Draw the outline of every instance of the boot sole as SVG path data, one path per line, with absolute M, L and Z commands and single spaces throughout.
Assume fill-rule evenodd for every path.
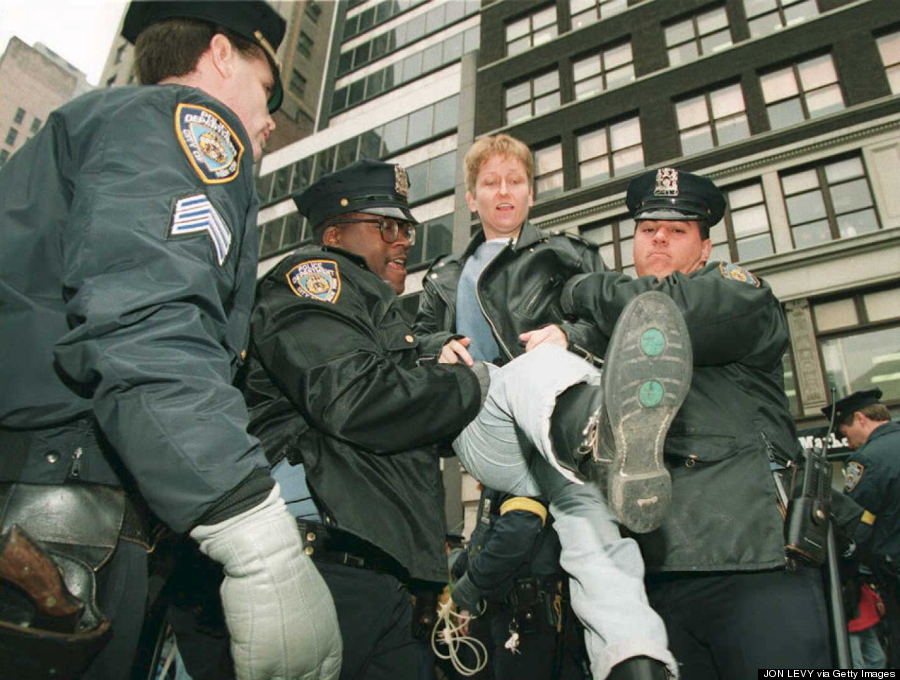
M 626 306 L 619 318 L 610 341 L 603 374 L 604 400 L 615 445 L 607 483 L 607 492 L 610 508 L 624 526 L 636 533 L 646 533 L 659 527 L 671 500 L 671 477 L 663 462 L 666 432 L 689 391 L 692 372 L 692 350 L 687 328 L 681 312 L 669 296 L 654 291 L 639 295 Z

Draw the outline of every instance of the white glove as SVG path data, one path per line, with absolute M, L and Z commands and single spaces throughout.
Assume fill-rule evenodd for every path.
M 327 587 L 311 560 L 304 552 L 296 521 L 287 511 L 277 484 L 264 502 L 245 512 L 218 524 L 197 526 L 189 533 L 200 545 L 201 551 L 223 565 L 225 576 L 220 592 L 231 639 L 231 648 L 237 680 L 330 680 L 338 677 L 341 664 L 342 646 L 335 608 Z

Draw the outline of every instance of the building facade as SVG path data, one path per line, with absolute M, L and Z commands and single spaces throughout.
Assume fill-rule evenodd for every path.
M 41 43 L 30 46 L 15 36 L 10 39 L 6 49 L 0 60 L 0 138 L 0 167 L 40 129 L 52 111 L 71 99 L 91 89 L 83 73 Z

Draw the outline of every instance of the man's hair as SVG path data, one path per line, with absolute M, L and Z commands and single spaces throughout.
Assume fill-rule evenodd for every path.
M 847 415 L 839 424 L 846 426 L 852 423 L 854 415 L 857 411 L 861 413 L 869 419 L 873 421 L 882 422 L 891 420 L 891 414 L 887 407 L 881 403 L 873 403 L 858 409 Z
M 175 18 L 156 23 L 144 29 L 136 39 L 134 69 L 139 81 L 145 85 L 158 83 L 166 78 L 183 76 L 194 70 L 201 55 L 209 48 L 210 42 L 216 34 L 221 33 L 228 38 L 241 55 L 246 57 L 265 56 L 260 47 L 251 41 L 235 34 L 229 30 L 201 20 L 185 18 Z
M 466 189 L 474 194 L 476 185 L 478 173 L 482 165 L 490 158 L 497 155 L 508 156 L 519 159 L 524 165 L 529 185 L 534 181 L 534 165 L 531 150 L 521 141 L 504 133 L 498 135 L 483 137 L 476 141 L 465 155 Z

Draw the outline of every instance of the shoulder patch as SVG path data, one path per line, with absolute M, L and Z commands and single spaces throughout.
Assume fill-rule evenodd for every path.
M 174 207 L 168 230 L 168 238 L 176 238 L 196 235 L 205 232 L 212 242 L 216 255 L 218 264 L 222 266 L 230 250 L 232 235 L 227 225 L 205 194 L 200 193 L 187 196 L 177 200 Z
M 737 265 L 725 262 L 720 262 L 719 267 L 719 271 L 722 277 L 750 284 L 758 288 L 762 285 L 761 280 L 749 271 Z
M 229 182 L 238 176 L 244 147 L 238 136 L 226 122 L 212 110 L 199 105 L 181 103 L 176 107 L 174 123 L 177 137 L 191 165 L 205 184 L 216 184 Z
M 852 461 L 847 464 L 845 471 L 845 481 L 844 492 L 847 493 L 853 491 L 861 480 L 865 469 L 865 466 L 858 462 Z
M 301 262 L 290 269 L 286 275 L 288 284 L 296 296 L 334 304 L 338 301 L 341 293 L 341 282 L 338 263 L 333 260 L 315 259 Z

